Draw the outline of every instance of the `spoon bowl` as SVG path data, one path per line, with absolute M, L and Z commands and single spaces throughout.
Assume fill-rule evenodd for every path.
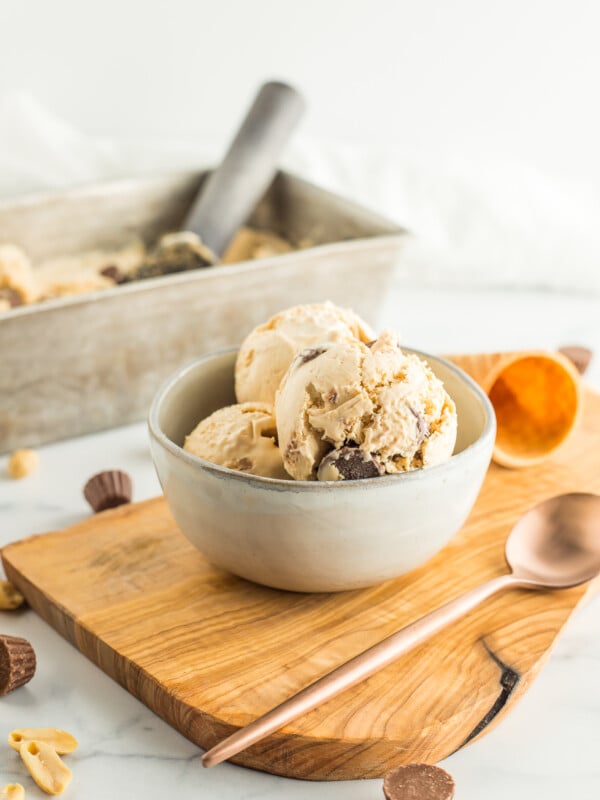
M 525 580 L 546 588 L 567 588 L 577 586 L 590 580 L 600 573 L 600 496 L 583 493 L 570 493 L 551 498 L 537 505 L 528 512 L 515 524 L 506 543 L 506 558 L 515 578 Z

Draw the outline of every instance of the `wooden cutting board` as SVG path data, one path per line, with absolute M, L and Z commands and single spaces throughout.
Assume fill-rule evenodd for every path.
M 571 491 L 600 492 L 600 397 L 586 389 L 583 419 L 570 443 L 548 463 L 522 471 L 510 471 L 492 465 L 469 521 L 451 543 L 421 569 L 376 587 L 339 594 L 296 594 L 260 587 L 213 568 L 178 531 L 162 498 L 106 511 L 66 530 L 32 537 L 6 546 L 1 553 L 6 573 L 38 613 L 101 668 L 192 741 L 205 749 L 355 654 L 465 590 L 506 570 L 502 547 L 513 522 L 532 505 L 554 494 Z M 547 658 L 555 639 L 577 606 L 597 585 L 558 592 L 513 591 L 491 600 L 468 617 L 350 691 L 335 698 L 237 757 L 236 763 L 286 776 L 322 780 L 379 777 L 394 765 L 413 761 L 437 762 L 490 728 L 523 694 Z

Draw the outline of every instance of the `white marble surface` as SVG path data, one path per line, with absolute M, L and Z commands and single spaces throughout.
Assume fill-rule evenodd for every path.
M 0 613 L 0 631 L 29 638 L 36 650 L 40 662 L 34 681 L 0 700 L 0 742 L 14 726 L 61 726 L 79 737 L 80 749 L 68 758 L 75 777 L 64 797 L 91 800 L 151 800 L 175 797 L 181 800 L 204 797 L 238 800 L 257 798 L 340 800 L 369 800 L 382 797 L 381 780 L 317 784 L 284 779 L 225 764 L 207 771 L 200 766 L 199 750 L 122 689 L 31 612 Z M 600 760 L 597 749 L 600 733 L 600 599 L 594 599 L 571 620 L 544 669 L 523 700 L 490 734 L 446 760 L 443 765 L 455 776 L 458 800 L 562 800 L 569 795 L 581 800 L 597 800 L 600 796 Z M 525 293 L 450 292 L 403 288 L 390 295 L 381 321 L 401 329 L 407 344 L 435 352 L 556 346 L 569 343 L 585 344 L 600 352 L 600 297 Z M 80 490 L 87 477 L 103 468 L 118 467 L 128 470 L 134 478 L 136 500 L 156 495 L 160 490 L 151 464 L 144 423 L 41 448 L 39 472 L 18 483 L 5 478 L 6 458 L 0 458 L 0 546 L 30 533 L 64 527 L 90 514 Z M 17 780 L 26 786 L 28 798 L 45 797 L 25 773 L 17 753 L 0 744 L 0 785 Z M 593 364 L 587 379 L 600 390 L 600 358 Z

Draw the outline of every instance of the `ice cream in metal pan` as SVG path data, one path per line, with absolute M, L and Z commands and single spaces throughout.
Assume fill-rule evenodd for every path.
M 148 278 L 166 275 L 206 266 L 202 259 L 203 246 L 197 235 L 186 231 L 163 234 L 155 246 L 148 247 L 141 239 L 134 238 L 120 247 L 112 249 L 95 249 L 72 255 L 59 256 L 33 263 L 23 248 L 13 244 L 0 245 L 0 312 L 61 297 L 77 296 Z M 289 242 L 271 231 L 262 231 L 242 226 L 231 242 L 218 265 L 223 266 L 287 253 L 295 249 Z

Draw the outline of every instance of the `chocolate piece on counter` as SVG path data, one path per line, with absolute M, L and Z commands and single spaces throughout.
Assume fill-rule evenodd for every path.
M 585 374 L 593 355 L 592 351 L 585 347 L 572 345 L 574 346 L 564 346 L 559 348 L 559 352 L 571 360 L 580 374 Z
M 29 682 L 34 675 L 36 667 L 36 656 L 31 644 L 25 639 L 8 635 L 0 635 L 0 696 L 5 695 L 17 688 Z
M 381 476 L 385 471 L 377 457 L 372 454 L 366 454 L 357 447 L 343 446 L 342 448 L 332 451 L 325 456 L 319 465 L 317 477 L 320 481 L 343 480 L 356 480 Z
M 387 773 L 384 778 L 383 791 L 386 800 L 451 800 L 454 796 L 455 784 L 451 775 L 441 768 L 431 765 L 419 763 L 414 763 L 401 766 Z
M 95 513 L 124 504 L 130 503 L 132 498 L 132 481 L 128 474 L 119 470 L 110 470 L 98 473 L 88 480 L 83 491 L 85 497 Z

